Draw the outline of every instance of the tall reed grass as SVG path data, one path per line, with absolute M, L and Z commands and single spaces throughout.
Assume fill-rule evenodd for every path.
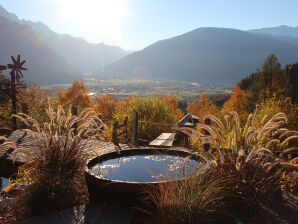
M 27 161 L 21 169 L 27 172 L 21 172 L 18 178 L 23 180 L 26 193 L 20 198 L 20 202 L 27 208 L 29 213 L 40 214 L 73 206 L 82 203 L 86 200 L 88 195 L 84 180 L 84 167 L 91 151 L 89 139 L 101 134 L 105 130 L 105 125 L 91 109 L 86 109 L 77 116 L 72 115 L 70 109 L 66 113 L 60 105 L 55 112 L 51 107 L 46 111 L 50 121 L 41 125 L 35 120 L 25 114 L 20 114 L 16 116 L 18 118 L 31 128 L 26 130 L 32 138 L 31 148 L 20 148 L 15 152 L 16 157 L 21 155 Z
M 148 195 L 147 202 L 147 210 L 149 213 L 151 218 L 146 222 L 150 223 L 165 224 L 163 223 L 173 224 L 188 223 L 192 224 L 207 223 L 224 223 L 227 217 L 224 213 L 228 206 L 227 200 L 229 196 L 232 180 L 224 176 L 220 177 L 212 175 L 211 171 L 207 171 L 203 174 L 195 173 L 188 178 L 180 181 L 164 183 L 160 183 L 157 187 L 150 187 L 146 189 Z
M 297 171 L 297 163 L 289 157 L 289 153 L 297 151 L 295 141 L 298 137 L 297 132 L 289 130 L 284 127 L 287 122 L 287 115 L 279 112 L 270 118 L 265 116 L 260 123 L 255 120 L 258 113 L 258 106 L 256 111 L 249 116 L 245 124 L 241 125 L 238 114 L 232 111 L 221 120 L 214 116 L 207 116 L 212 121 L 212 125 L 198 124 L 196 129 L 183 127 L 176 130 L 189 136 L 193 142 L 200 144 L 197 148 L 202 157 L 206 158 L 206 164 L 207 168 L 205 174 L 197 174 L 181 183 L 161 184 L 158 189 L 152 189 L 148 190 L 150 200 L 158 211 L 154 216 L 158 221 L 157 223 L 221 223 L 217 218 L 224 218 L 224 223 L 242 222 L 247 223 L 287 223 L 276 206 L 282 211 L 285 207 L 285 202 L 282 196 L 280 187 L 281 177 L 284 172 L 290 174 Z M 210 150 L 206 152 L 203 147 L 205 143 L 210 144 Z M 276 151 L 281 151 L 279 158 Z M 206 130 L 211 135 L 206 135 Z M 291 210 L 293 214 L 298 212 Z M 230 219 L 227 217 L 235 217 Z
M 0 150 L 8 149 L 10 148 L 15 150 L 17 147 L 15 143 L 10 141 L 8 141 L 8 139 L 6 137 L 0 136 Z

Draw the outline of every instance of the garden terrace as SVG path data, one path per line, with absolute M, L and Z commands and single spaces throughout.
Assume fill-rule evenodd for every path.
M 16 155 L 12 154 L 13 150 L 9 149 L 5 149 L 0 151 L 0 170 L 1 176 L 9 177 L 10 176 L 17 172 L 17 168 L 22 164 L 26 162 L 25 158 L 20 155 Z M 90 140 L 87 140 L 86 147 L 90 148 L 90 157 L 99 156 L 106 153 L 116 151 L 114 144 L 110 142 Z M 14 142 L 17 144 L 18 148 L 22 148 L 29 151 L 31 150 L 32 138 L 25 130 L 18 130 L 11 133 L 8 137 L 8 141 Z M 130 149 L 129 145 L 125 144 L 120 144 L 121 150 Z
M 37 217 L 32 217 L 20 223 L 36 223 L 40 224 L 45 223 L 84 223 L 116 223 L 123 224 L 130 223 L 134 209 L 120 204 L 104 206 L 91 203 L 91 204 L 72 208 L 60 211 L 58 214 L 52 215 L 48 215 Z M 1 176 L 9 177 L 17 172 L 18 167 L 26 162 L 25 158 L 19 155 L 16 157 L 12 152 L 14 151 L 10 149 L 5 149 L 0 152 L 0 170 L 2 171 Z M 96 156 L 115 151 L 115 146 L 110 142 L 89 140 L 85 147 L 90 147 L 90 158 Z M 16 143 L 18 147 L 23 148 L 26 150 L 31 150 L 32 137 L 25 130 L 18 130 L 11 133 L 8 137 L 7 141 L 12 141 Z M 120 144 L 121 149 L 124 150 L 131 148 L 126 144 Z M 116 216 L 112 214 L 118 214 Z
M 109 203 L 105 205 L 92 203 L 60 211 L 58 214 L 41 216 L 39 217 L 31 217 L 20 223 L 28 224 L 27 223 L 33 224 L 36 223 L 42 224 L 43 223 L 81 223 L 79 224 L 87 223 L 117 223 L 122 224 L 131 223 L 132 220 L 136 212 L 132 207 L 118 202 L 119 203 Z M 26 162 L 26 159 L 20 155 L 16 156 L 12 153 L 14 150 L 6 149 L 1 152 L 0 165 L 2 171 L 7 171 L 2 176 L 8 177 L 16 173 L 18 167 Z M 90 148 L 90 158 L 106 154 L 117 151 L 117 149 L 113 143 L 109 142 L 90 140 L 85 140 L 89 142 L 85 146 Z M 33 140 L 29 133 L 24 130 L 18 130 L 13 132 L 7 137 L 7 141 L 15 142 L 19 148 L 23 148 L 26 150 L 32 150 L 31 146 Z M 125 144 L 119 144 L 122 150 L 126 151 L 130 149 L 129 145 Z M 141 147 L 138 149 L 146 149 L 146 147 Z M 112 214 L 118 214 L 116 216 Z

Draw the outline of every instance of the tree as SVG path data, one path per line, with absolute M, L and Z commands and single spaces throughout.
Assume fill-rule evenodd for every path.
M 45 122 L 47 118 L 46 113 L 46 108 L 48 107 L 49 99 L 50 99 L 49 95 L 39 88 L 41 87 L 37 85 L 32 84 L 34 85 L 27 85 L 25 89 L 21 89 L 19 90 L 18 99 L 18 111 L 20 111 L 24 112 L 39 122 Z
M 248 115 L 248 114 L 253 111 L 254 107 L 254 105 L 251 99 L 251 96 L 246 91 L 242 90 L 241 89 L 239 86 L 235 86 L 233 89 L 231 94 L 229 100 L 224 103 L 223 108 L 223 112 L 225 113 L 228 111 L 236 111 L 239 115 L 240 119 L 244 122 Z
M 174 131 L 171 128 L 176 125 L 180 117 L 178 117 L 173 109 L 163 100 L 159 97 L 144 97 L 135 96 L 124 99 L 126 100 L 119 102 L 115 112 L 113 118 L 121 121 L 126 117 L 131 120 L 133 109 L 139 113 L 139 137 L 142 139 L 152 140 L 164 132 L 170 132 Z M 131 125 L 131 122 L 128 123 Z
M 274 54 L 269 54 L 265 60 L 260 70 L 259 69 L 254 73 L 244 79 L 240 81 L 239 85 L 241 89 L 247 91 L 251 95 L 254 102 L 259 102 L 265 99 L 270 98 L 275 96 L 282 97 L 290 96 L 291 94 L 290 90 L 291 82 L 289 73 L 284 69 L 282 69 L 280 63 L 278 59 Z
M 298 83 L 298 63 L 290 65 L 288 65 L 286 67 L 285 72 L 288 78 L 289 82 L 289 88 L 288 86 L 289 95 L 292 99 L 292 101 L 298 103 L 298 87 L 297 89 Z
M 197 99 L 187 106 L 187 111 L 192 114 L 197 116 L 201 119 L 204 119 L 205 116 L 210 115 L 214 115 L 218 114 L 218 109 L 212 102 L 205 94 L 200 94 L 199 98 Z
M 265 99 L 261 102 L 260 103 L 259 112 L 256 118 L 256 123 L 260 126 L 265 115 L 268 119 L 267 120 L 275 114 L 282 112 L 286 114 L 288 118 L 288 121 L 286 126 L 291 130 L 297 130 L 298 128 L 298 105 L 295 104 L 291 102 L 291 99 L 286 97 L 282 98 L 273 97 L 271 98 Z
M 92 97 L 88 96 L 89 90 L 87 86 L 83 83 L 84 82 L 80 80 L 78 81 L 74 81 L 72 85 L 65 91 L 57 91 L 58 99 L 58 103 L 68 106 L 71 104 L 80 108 L 81 109 L 92 106 L 91 105 L 91 98 Z
M 22 112 L 24 112 L 35 119 L 39 122 L 45 122 L 46 117 L 46 113 L 45 109 L 47 108 L 49 99 L 49 95 L 42 91 L 38 85 L 26 85 L 26 87 L 17 89 L 18 94 L 17 95 L 17 111 Z M 0 112 L 0 126 L 9 128 L 11 126 L 10 122 L 8 122 L 11 117 L 11 107 L 10 102 L 12 101 L 8 101 L 4 103 L 1 103 Z
M 104 96 L 99 96 L 95 97 L 95 103 L 93 107 L 96 112 L 101 113 L 104 119 L 112 119 L 112 116 L 114 112 L 116 105 L 116 98 L 112 96 L 108 95 L 102 95 Z
M 182 112 L 179 108 L 179 101 L 177 97 L 178 96 L 172 95 L 166 95 L 162 94 L 161 96 L 160 94 L 160 98 L 173 110 L 178 118 L 182 118 L 183 117 L 183 113 Z
M 270 99 L 274 94 L 274 84 L 276 88 L 275 83 L 279 83 L 281 85 L 286 80 L 282 80 L 283 73 L 281 67 L 281 65 L 278 59 L 274 54 L 269 54 L 271 55 L 268 55 L 264 62 L 262 66 L 262 70 L 261 70 L 259 83 L 260 87 L 259 91 L 260 90 L 263 96 L 263 98 L 269 97 Z

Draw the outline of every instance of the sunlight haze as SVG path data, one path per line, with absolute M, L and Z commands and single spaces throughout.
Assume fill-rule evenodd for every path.
M 221 0 L 206 1 L 200 0 L 188 0 L 184 1 L 176 0 L 65 0 L 0 0 L 0 4 L 9 11 L 16 14 L 19 18 L 34 21 L 41 21 L 47 25 L 53 30 L 59 33 L 64 33 L 83 38 L 90 42 L 97 43 L 103 42 L 107 44 L 119 46 L 129 50 L 139 50 L 157 41 L 178 35 L 200 27 L 220 27 L 233 28 L 244 30 L 282 25 L 297 26 L 298 17 L 296 11 L 298 4 L 295 0 L 280 1 L 264 0 L 255 0 L 247 1 L 231 0 L 227 1 Z

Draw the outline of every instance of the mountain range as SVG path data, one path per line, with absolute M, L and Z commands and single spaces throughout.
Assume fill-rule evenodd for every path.
M 103 43 L 97 44 L 89 43 L 83 39 L 74 37 L 70 35 L 57 33 L 52 30 L 41 22 L 33 22 L 19 19 L 15 14 L 7 12 L 0 4 L 0 64 L 5 64 L 9 62 L 11 55 L 21 54 L 27 61 L 28 72 L 26 72 L 25 81 L 33 82 L 41 84 L 54 83 L 60 83 L 72 81 L 72 80 L 82 78 L 83 74 L 91 72 L 101 67 L 117 60 L 130 53 L 130 52 L 115 46 L 110 46 Z
M 9 62 L 9 56 L 20 54 L 27 60 L 28 71 L 25 75 L 25 81 L 41 84 L 69 82 L 73 80 L 82 78 L 85 73 L 93 73 L 98 80 L 104 78 L 147 79 L 178 80 L 198 82 L 234 84 L 260 67 L 266 56 L 272 53 L 276 55 L 283 65 L 298 62 L 298 27 L 282 26 L 244 31 L 234 29 L 207 27 L 199 28 L 178 36 L 156 42 L 139 51 L 133 52 L 125 51 L 119 47 L 89 43 L 83 39 L 64 34 L 58 34 L 41 22 L 34 22 L 23 20 L 19 20 L 17 16 L 8 12 L 0 5 L 0 64 L 5 64 Z
M 298 26 L 294 27 L 287 26 L 285 25 L 280 25 L 282 26 L 273 27 L 258 29 L 248 30 L 248 32 L 257 33 L 257 34 L 274 36 L 277 37 L 285 37 L 298 38 Z
M 266 56 L 272 53 L 278 57 L 282 64 L 294 63 L 298 61 L 298 38 L 283 36 L 271 35 L 267 32 L 262 33 L 262 30 L 256 31 L 242 31 L 234 29 L 218 28 L 207 27 L 197 29 L 179 36 L 157 42 L 140 51 L 128 55 L 118 61 L 99 70 L 96 74 L 100 77 L 124 77 L 144 79 L 170 79 L 188 81 L 234 84 L 247 75 L 255 71 L 260 67 Z

